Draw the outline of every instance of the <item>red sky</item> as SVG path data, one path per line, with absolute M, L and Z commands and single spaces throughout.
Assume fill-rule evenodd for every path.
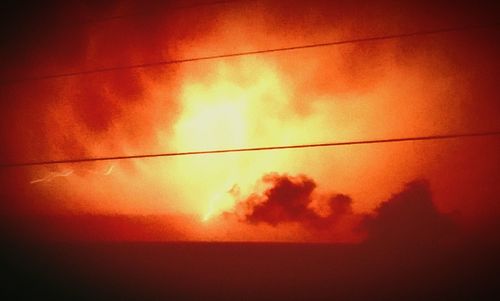
M 8 84 L 0 86 L 0 156 L 2 163 L 69 158 L 328 142 L 498 130 L 500 109 L 497 87 L 499 64 L 498 27 L 246 56 Z M 25 217 L 48 219 L 46 234 L 56 239 L 151 240 L 333 241 L 349 242 L 362 240 L 370 231 L 357 231 L 364 218 L 381 215 L 383 205 L 408 191 L 407 183 L 424 178 L 434 206 L 425 213 L 450 214 L 461 225 L 480 227 L 499 217 L 500 143 L 498 137 L 451 140 L 214 155 L 0 169 L 2 199 L 0 207 L 13 229 L 32 228 L 33 221 Z M 110 4 L 66 4 L 21 12 L 31 21 L 17 27 L 15 17 L 4 19 L 1 79 L 14 79 L 118 66 L 394 34 L 449 27 L 491 23 L 497 20 L 500 12 L 493 7 L 442 2 L 411 4 L 389 1 L 379 3 L 323 1 L 292 2 L 270 1 L 249 1 L 171 10 L 161 3 L 143 4 L 133 1 Z M 349 197 L 349 217 L 324 229 L 311 228 L 306 220 L 320 220 L 329 214 L 329 200 L 337 194 Z M 259 216 L 237 211 L 251 199 L 261 203 Z M 78 23 L 145 11 L 143 15 L 98 22 Z M 273 203 L 274 192 L 283 190 L 286 196 Z M 67 216 L 82 220 L 73 230 Z M 80 228 L 85 222 L 96 227 Z M 102 232 L 98 238 L 88 234 Z

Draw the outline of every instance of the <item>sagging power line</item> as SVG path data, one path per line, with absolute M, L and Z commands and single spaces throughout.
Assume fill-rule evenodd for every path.
M 116 66 L 71 72 L 50 74 L 30 77 L 0 80 L 0 85 L 31 81 L 46 80 L 79 76 L 107 72 L 133 69 L 148 68 L 169 65 L 179 64 L 191 62 L 212 60 L 263 54 L 308 49 L 366 42 L 370 42 L 406 38 L 425 35 L 472 30 L 476 30 L 500 26 L 499 22 L 485 24 L 461 26 L 416 31 L 389 35 L 382 35 L 369 37 L 340 40 L 318 43 L 276 48 L 240 52 L 188 58 L 184 58 L 129 65 Z
M 302 144 L 278 146 L 269 146 L 246 148 L 220 149 L 210 150 L 177 152 L 150 154 L 126 155 L 120 156 L 79 158 L 55 160 L 25 162 L 5 163 L 0 163 L 0 168 L 24 167 L 29 166 L 51 165 L 56 164 L 71 164 L 88 162 L 139 159 L 163 157 L 184 156 L 215 154 L 227 153 L 248 152 L 265 151 L 291 149 L 330 147 L 335 147 L 352 145 L 371 144 L 393 143 L 402 142 L 437 140 L 465 138 L 496 136 L 500 136 L 500 131 L 488 131 L 484 132 L 461 133 L 438 135 L 421 136 L 368 140 L 364 140 L 339 142 L 332 142 L 312 144 Z

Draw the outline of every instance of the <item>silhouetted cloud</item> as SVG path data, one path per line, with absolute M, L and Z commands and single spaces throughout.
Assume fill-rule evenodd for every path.
M 266 175 L 262 178 L 262 182 L 270 186 L 261 194 L 253 194 L 239 203 L 237 207 L 244 208 L 244 221 L 250 223 L 266 223 L 275 226 L 282 223 L 299 223 L 308 226 L 323 228 L 329 226 L 344 215 L 352 214 L 351 204 L 352 200 L 349 196 L 341 194 L 333 194 L 327 197 L 327 212 L 320 214 L 317 209 L 314 209 L 314 204 L 317 199 L 312 195 L 316 187 L 316 183 L 310 178 L 303 175 L 297 176 L 281 175 L 272 173 Z
M 375 209 L 374 214 L 365 216 L 360 226 L 363 230 L 367 232 L 367 242 L 371 242 L 383 244 L 402 244 L 416 246 L 422 246 L 435 243 L 446 236 L 451 233 L 453 226 L 451 218 L 447 215 L 439 212 L 432 201 L 432 195 L 427 181 L 423 180 L 416 180 L 407 184 L 403 190 L 382 203 Z
M 256 224 L 263 223 L 275 226 L 286 223 L 297 223 L 311 230 L 333 230 L 340 219 L 350 217 L 349 228 L 341 231 L 360 232 L 365 234 L 366 242 L 383 245 L 428 246 L 436 243 L 441 239 L 448 237 L 452 233 L 453 223 L 450 216 L 439 212 L 433 202 L 429 183 L 425 180 L 416 180 L 406 184 L 403 190 L 381 203 L 372 213 L 354 213 L 352 209 L 352 200 L 348 195 L 342 194 L 323 195 L 315 193 L 316 185 L 314 180 L 304 175 L 294 176 L 272 173 L 264 176 L 260 181 L 268 187 L 261 193 L 254 193 L 239 202 L 236 211 L 245 223 Z M 319 206 L 325 210 L 318 210 Z

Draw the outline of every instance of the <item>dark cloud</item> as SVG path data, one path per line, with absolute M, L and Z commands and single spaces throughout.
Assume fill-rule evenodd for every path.
M 371 244 L 412 246 L 416 247 L 433 245 L 444 239 L 450 238 L 453 232 L 454 226 L 451 216 L 438 211 L 433 202 L 429 184 L 426 180 L 415 180 L 405 185 L 404 189 L 379 205 L 371 214 L 354 214 L 352 208 L 352 199 L 347 195 L 343 194 L 321 195 L 315 194 L 316 184 L 313 179 L 303 175 L 297 176 L 281 175 L 272 173 L 264 176 L 261 181 L 269 186 L 262 194 L 255 193 L 238 203 L 237 208 L 244 208 L 243 217 L 243 222 L 254 224 L 264 223 L 274 226 L 286 223 L 298 223 L 310 230 L 329 229 L 333 231 L 339 220 L 348 217 L 354 218 L 355 222 L 348 231 L 366 233 L 366 242 Z M 318 212 L 317 205 L 322 202 L 319 207 L 328 208 L 322 213 Z
M 315 201 L 313 194 L 317 184 L 312 179 L 305 176 L 294 176 L 274 174 L 266 174 L 262 180 L 266 185 L 270 185 L 262 195 L 253 194 L 241 202 L 240 201 L 239 207 L 247 208 L 244 214 L 244 220 L 249 223 L 266 223 L 274 226 L 284 223 L 299 223 L 309 227 L 328 227 L 341 217 L 352 213 L 351 202 L 351 197 L 341 194 L 334 194 L 327 197 L 327 203 L 328 211 L 326 215 L 320 213 L 313 208 Z
M 432 200 L 432 195 L 427 181 L 423 180 L 416 180 L 407 184 L 403 190 L 379 205 L 375 210 L 374 214 L 366 216 L 361 223 L 361 228 L 367 232 L 367 242 L 374 243 L 378 243 L 386 245 L 401 244 L 408 246 L 423 246 L 436 243 L 440 240 L 452 233 L 453 226 L 452 219 L 448 215 L 440 213 L 435 206 Z

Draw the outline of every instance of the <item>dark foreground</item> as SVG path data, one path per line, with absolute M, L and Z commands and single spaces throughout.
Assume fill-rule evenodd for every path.
M 2 300 L 51 300 L 58 299 L 73 300 L 77 299 L 90 300 L 102 299 L 111 300 L 344 300 L 371 300 L 376 299 L 413 300 L 493 300 L 500 282 L 495 249 L 477 251 L 477 246 L 428 248 L 375 246 L 363 244 L 359 245 L 239 243 L 82 243 L 12 244 L 2 246 Z

